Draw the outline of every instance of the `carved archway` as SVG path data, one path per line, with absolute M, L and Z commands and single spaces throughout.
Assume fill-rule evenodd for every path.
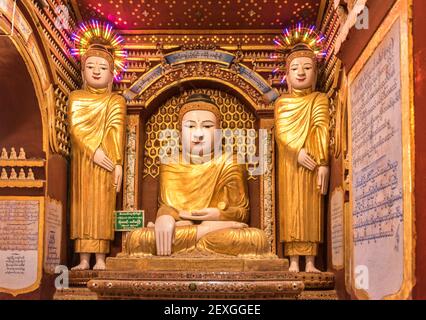
M 278 92 L 269 85 L 261 75 L 242 64 L 236 56 L 228 52 L 215 50 L 190 50 L 186 51 L 178 51 L 164 56 L 161 63 L 146 73 L 135 82 L 123 94 L 129 102 L 129 106 L 138 105 L 148 106 L 156 99 L 169 89 L 189 81 L 204 81 L 223 84 L 236 92 L 246 100 L 255 110 L 266 109 L 272 106 L 272 104 L 278 96 Z

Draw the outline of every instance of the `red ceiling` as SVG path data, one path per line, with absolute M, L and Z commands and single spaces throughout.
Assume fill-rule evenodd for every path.
M 310 24 L 315 24 L 320 6 L 321 0 L 108 0 L 104 1 L 98 0 L 76 1 L 83 19 L 87 20 L 94 17 L 108 20 L 114 23 L 117 29 L 218 29 L 275 29 L 301 21 Z

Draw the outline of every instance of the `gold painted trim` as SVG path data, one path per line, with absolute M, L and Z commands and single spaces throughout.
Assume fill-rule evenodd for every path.
M 127 42 L 124 46 L 125 49 L 130 50 L 157 50 L 157 46 L 155 44 L 151 44 L 153 41 L 147 41 L 146 44 L 136 44 Z M 276 47 L 272 45 L 255 45 L 249 44 L 251 45 L 241 45 L 241 50 L 246 51 L 254 51 L 258 50 L 263 51 L 272 51 L 276 49 Z M 238 45 L 218 45 L 221 49 L 226 50 L 239 50 Z M 178 49 L 180 45 L 174 44 L 164 44 L 164 49 L 169 50 L 174 49 Z
M 317 19 L 316 24 L 317 28 L 320 29 L 322 21 L 324 17 L 324 15 L 326 11 L 327 0 L 321 0 L 320 7 L 319 7 Z
M 189 78 L 180 79 L 172 82 L 165 86 L 160 90 L 150 97 L 146 102 L 146 108 L 157 98 L 162 94 L 171 88 L 183 83 L 193 81 L 209 81 L 219 83 L 224 85 L 233 89 L 241 95 L 242 95 L 247 102 L 256 110 L 260 109 L 258 105 L 253 101 L 251 97 L 246 94 L 243 90 L 236 86 L 226 81 L 217 78 L 207 77 L 187 77 Z
M 34 283 L 30 286 L 26 288 L 20 289 L 14 289 L 0 288 L 0 292 L 13 295 L 15 297 L 21 294 L 29 293 L 38 289 L 41 283 L 42 275 L 43 258 L 44 238 L 44 230 L 45 208 L 45 198 L 41 197 L 21 196 L 0 196 L 0 201 L 4 200 L 31 201 L 35 200 L 39 201 L 39 218 L 38 239 L 37 274 L 37 278 Z
M 207 35 L 224 35 L 257 34 L 263 35 L 266 34 L 281 34 L 282 30 L 280 29 L 226 29 L 228 30 L 220 29 L 158 29 L 149 29 L 145 30 L 141 29 L 135 29 L 133 30 L 118 30 L 121 35 L 137 35 L 141 36 L 148 35 Z M 73 3 L 76 0 L 72 0 Z
M 127 116 L 128 123 L 126 125 L 126 143 L 127 141 L 127 128 L 132 127 L 135 129 L 136 136 L 135 147 L 135 151 L 136 159 L 135 157 L 134 176 L 134 189 L 133 200 L 134 198 L 133 206 L 133 210 L 138 210 L 139 186 L 139 155 L 140 133 L 140 116 L 138 115 L 132 114 Z M 131 208 L 130 204 L 127 201 L 127 183 L 128 171 L 127 167 L 128 161 L 128 147 L 126 144 L 125 160 L 124 165 L 123 194 L 123 205 L 125 210 L 130 210 Z M 127 237 L 130 232 L 126 231 L 122 231 L 122 243 L 121 245 L 123 253 L 125 250 L 125 245 Z
M 351 113 L 352 107 L 350 97 L 350 89 L 351 85 L 383 39 L 390 30 L 396 21 L 400 22 L 401 65 L 402 129 L 403 163 L 404 238 L 404 271 L 403 282 L 400 289 L 397 293 L 384 297 L 387 300 L 395 300 L 410 299 L 412 290 L 415 284 L 415 241 L 414 237 L 415 217 L 415 205 L 414 190 L 415 172 L 414 113 L 413 55 L 412 46 L 413 45 L 412 26 L 412 0 L 398 0 L 382 24 L 379 28 L 355 65 L 349 74 L 348 97 L 348 123 L 351 124 Z M 368 299 L 370 298 L 365 291 L 356 289 L 353 282 L 354 260 L 352 226 L 349 229 L 350 246 L 348 250 L 350 260 L 351 270 L 350 281 L 351 291 L 358 299 Z M 353 225 L 352 216 L 353 208 L 351 200 L 349 214 L 349 226 Z M 349 162 L 352 163 L 352 142 L 349 138 Z M 350 175 L 350 190 L 352 190 L 352 172 Z M 349 137 L 352 136 L 352 129 L 349 124 Z
M 18 180 L 0 180 L 0 188 L 43 188 L 45 181 L 43 180 L 28 180 L 24 179 L 20 180 L 16 179 Z
M 130 127 L 134 128 L 136 133 L 135 152 L 136 155 L 134 171 L 135 176 L 134 177 L 134 201 L 133 205 L 135 210 L 137 210 L 138 204 L 138 189 L 139 183 L 138 179 L 139 177 L 138 173 L 139 169 L 139 156 L 140 130 L 140 124 L 139 126 L 140 117 L 139 115 L 131 114 L 127 116 L 128 122 L 126 128 Z M 128 152 L 125 152 L 124 178 L 123 181 L 123 198 L 124 210 L 129 210 L 130 208 L 127 202 L 127 191 L 126 187 L 127 183 L 127 170 L 128 156 Z M 126 145 L 126 150 L 128 147 Z
M 227 86 L 232 88 L 242 95 L 242 96 L 254 106 L 255 110 L 260 110 L 259 106 L 253 101 L 253 99 L 242 90 L 226 81 L 224 81 L 218 78 L 208 77 L 190 77 L 172 82 L 173 86 L 179 83 L 187 82 L 193 80 L 206 80 L 221 83 Z M 156 65 L 136 80 L 133 85 L 126 89 L 123 94 L 127 95 L 131 95 L 131 100 L 140 97 L 140 95 L 150 88 L 154 83 L 158 82 L 161 78 L 167 77 L 167 73 L 160 76 L 154 80 L 142 90 L 136 93 L 132 91 L 132 88 L 135 87 L 139 80 L 143 78 L 147 74 L 160 66 Z M 257 92 L 262 96 L 265 94 L 261 91 L 245 78 L 239 74 L 237 74 L 238 78 L 242 80 L 253 88 Z M 146 103 L 147 105 L 153 100 L 161 94 L 164 90 L 169 89 L 171 85 L 169 84 L 153 95 L 150 98 Z M 188 61 L 186 60 L 177 64 L 172 65 L 175 66 L 180 65 L 184 65 L 187 63 L 201 62 L 212 63 L 216 63 L 211 61 L 207 60 L 200 59 L 198 60 L 194 59 L 194 61 Z M 247 68 L 253 72 L 268 86 L 273 90 L 276 90 L 268 84 L 266 80 L 260 74 L 245 66 Z M 228 68 L 220 68 L 225 71 L 231 72 Z M 219 66 L 224 64 L 217 63 Z
M 268 140 L 270 146 L 266 147 L 271 149 L 264 151 L 269 153 L 268 158 L 270 155 L 270 163 L 267 162 L 266 166 L 270 166 L 270 173 L 266 172 L 259 177 L 260 183 L 260 190 L 259 194 L 260 200 L 260 229 L 265 230 L 266 225 L 265 222 L 265 209 L 268 204 L 265 198 L 265 192 L 267 188 L 266 183 L 267 183 L 265 177 L 268 176 L 271 180 L 270 193 L 271 191 L 271 203 L 269 204 L 271 207 L 271 219 L 270 223 L 272 231 L 271 239 L 271 250 L 274 254 L 278 254 L 277 249 L 276 229 L 277 227 L 275 215 L 276 214 L 275 203 L 275 136 L 273 132 L 273 128 L 274 124 L 273 119 L 269 119 L 261 118 L 259 122 L 259 129 L 267 130 Z M 261 143 L 260 138 L 258 143 Z M 268 238 L 269 241 L 269 235 Z
M 198 62 L 202 62 L 215 63 L 223 65 L 228 66 L 233 62 L 229 63 L 228 62 L 216 59 L 211 59 L 205 58 L 201 59 L 195 58 L 189 58 L 191 59 L 186 59 L 175 62 L 168 65 L 173 66 L 188 63 Z M 164 58 L 167 59 L 167 57 L 182 53 L 185 53 L 193 51 L 208 51 L 216 53 L 220 53 L 232 56 L 234 60 L 235 59 L 236 55 L 232 53 L 227 51 L 216 49 L 217 50 L 207 49 L 195 49 L 191 50 L 181 50 L 172 52 L 164 55 Z
M 42 159 L 28 159 L 24 160 L 14 159 L 10 159 L 8 160 L 0 160 L 0 167 L 44 167 L 46 161 Z

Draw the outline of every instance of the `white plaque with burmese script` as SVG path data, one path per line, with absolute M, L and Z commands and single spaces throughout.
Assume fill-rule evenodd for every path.
M 335 270 L 339 270 L 343 268 L 344 262 L 344 190 L 340 187 L 333 191 L 331 198 L 330 205 L 330 210 L 331 218 L 330 216 L 331 230 L 331 241 L 332 265 Z
M 401 70 L 401 41 L 400 20 L 395 21 L 357 75 L 350 84 L 351 126 L 350 134 L 351 154 L 351 207 L 353 258 L 354 287 L 359 297 L 367 299 L 383 299 L 398 292 L 402 286 L 404 274 L 404 211 L 402 118 L 403 110 Z
M 61 202 L 53 199 L 48 198 L 46 203 L 45 222 L 45 226 L 44 257 L 44 271 L 51 274 L 55 274 L 55 268 L 60 264 L 61 254 L 60 256 L 61 250 L 62 224 L 63 207 Z
M 42 226 L 40 222 L 42 218 L 44 209 L 44 199 L 39 197 L 28 197 L 24 199 L 23 197 L 0 197 L 0 292 L 4 292 L 16 295 L 34 290 L 38 287 L 41 277 L 41 262 Z

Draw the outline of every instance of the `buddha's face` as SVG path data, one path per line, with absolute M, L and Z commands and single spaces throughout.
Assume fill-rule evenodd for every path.
M 299 57 L 293 59 L 290 63 L 289 69 L 287 73 L 287 82 L 291 88 L 299 90 L 311 88 L 314 88 L 316 83 L 316 71 L 314 62 L 311 58 L 307 57 Z
M 87 84 L 92 87 L 96 89 L 103 89 L 108 87 L 113 80 L 113 76 L 112 71 L 108 62 L 105 58 L 94 56 L 90 56 L 92 57 L 88 57 L 85 63 L 83 72 L 83 76 Z
M 183 116 L 182 125 L 182 143 L 183 149 L 193 155 L 197 155 L 201 156 L 210 154 L 213 150 L 214 146 L 214 141 L 215 131 L 218 127 L 218 122 L 214 113 L 204 110 L 194 110 L 188 112 Z

